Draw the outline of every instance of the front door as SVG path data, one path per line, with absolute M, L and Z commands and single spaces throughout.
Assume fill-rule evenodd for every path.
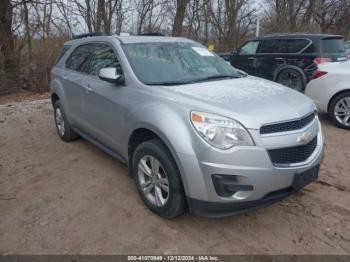
M 237 54 L 233 56 L 231 61 L 231 65 L 236 68 L 242 70 L 251 75 L 256 75 L 256 55 L 260 42 L 261 41 L 256 40 L 254 41 L 250 41 L 246 43 L 240 48 L 238 50 Z
M 86 130 L 92 137 L 111 149 L 116 152 L 120 151 L 119 136 L 121 128 L 121 120 L 124 113 L 122 101 L 125 86 L 101 80 L 98 76 L 99 73 L 102 68 L 116 68 L 118 74 L 123 74 L 119 60 L 113 47 L 106 43 L 97 43 L 95 46 L 94 54 L 90 64 L 90 75 L 86 83 L 86 91 L 83 97 L 83 105 L 82 107 Z

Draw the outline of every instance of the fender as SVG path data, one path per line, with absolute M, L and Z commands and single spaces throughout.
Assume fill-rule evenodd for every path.
M 65 110 L 66 111 L 68 111 L 69 107 L 67 103 L 66 95 L 63 87 L 60 81 L 59 82 L 56 78 L 52 80 L 50 84 L 51 94 L 55 93 L 60 99 L 61 103 Z M 67 114 L 66 117 L 69 117 L 69 114 Z
M 210 146 L 203 142 L 202 140 L 192 127 L 190 121 L 190 113 L 180 107 L 172 105 L 171 107 L 165 103 L 158 103 L 148 103 L 137 107 L 125 117 L 124 124 L 123 122 L 126 132 L 121 136 L 129 138 L 124 140 L 122 145 L 123 151 L 123 156 L 128 155 L 128 142 L 130 137 L 135 130 L 142 128 L 150 130 L 158 136 L 165 144 L 174 158 L 175 161 L 179 169 L 185 190 L 185 192 L 189 192 L 188 187 L 187 177 L 184 172 L 183 159 L 184 155 L 193 157 L 209 148 Z M 193 175 L 195 175 L 195 170 L 193 170 Z

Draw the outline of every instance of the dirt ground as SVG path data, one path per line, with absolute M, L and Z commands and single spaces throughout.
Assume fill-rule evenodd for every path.
M 318 181 L 306 187 L 299 193 L 269 207 L 246 214 L 217 219 L 204 218 L 185 215 L 173 220 L 164 220 L 151 213 L 141 202 L 132 180 L 128 177 L 126 167 L 82 139 L 68 144 L 60 141 L 54 127 L 51 106 L 48 100 L 33 101 L 0 105 L 0 254 L 203 254 L 207 253 L 216 254 L 350 254 L 350 132 L 333 127 L 326 116 L 322 116 L 323 127 L 327 144 L 326 153 Z

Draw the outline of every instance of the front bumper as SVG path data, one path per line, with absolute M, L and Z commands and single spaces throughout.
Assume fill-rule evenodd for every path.
M 257 146 L 249 147 L 236 147 L 230 150 L 220 150 L 212 147 L 198 155 L 181 155 L 182 171 L 188 170 L 190 172 L 185 172 L 185 188 L 190 212 L 198 215 L 207 216 L 220 216 L 238 213 L 260 207 L 268 205 L 280 199 L 288 196 L 298 191 L 300 187 L 294 187 L 296 173 L 297 175 L 313 169 L 318 168 L 323 159 L 324 141 L 322 133 L 318 120 L 301 130 L 278 136 L 261 136 L 258 131 L 254 132 L 250 131 Z M 268 153 L 267 148 L 274 148 L 278 144 L 287 147 L 301 134 L 301 132 L 309 131 L 314 134 L 317 134 L 317 145 L 314 151 L 307 161 L 286 167 L 278 167 L 273 164 Z M 218 188 L 214 185 L 213 176 L 217 175 L 229 178 L 234 177 L 234 185 L 229 185 L 238 190 L 230 195 L 218 193 Z
M 317 179 L 319 170 L 319 166 L 316 166 L 302 173 L 308 175 L 302 179 L 298 179 L 301 174 L 296 174 L 293 181 L 292 185 L 290 187 L 272 192 L 269 193 L 261 199 L 257 200 L 238 202 L 222 203 L 224 202 L 210 202 L 198 200 L 196 199 L 188 198 L 188 202 L 189 208 L 191 213 L 199 216 L 212 217 L 220 217 L 230 215 L 234 215 L 254 210 L 260 208 L 268 206 L 297 192 L 303 187 Z

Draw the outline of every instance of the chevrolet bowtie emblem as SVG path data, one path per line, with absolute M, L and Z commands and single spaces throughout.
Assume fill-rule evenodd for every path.
M 297 138 L 297 142 L 300 143 L 308 143 L 310 141 L 311 137 L 311 133 L 309 132 L 304 132 L 302 135 Z

